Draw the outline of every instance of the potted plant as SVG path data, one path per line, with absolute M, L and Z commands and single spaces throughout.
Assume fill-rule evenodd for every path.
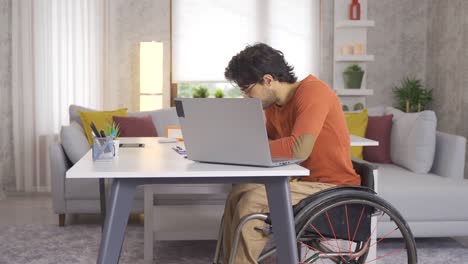
M 405 112 L 419 112 L 425 109 L 428 104 L 432 101 L 432 91 L 425 88 L 422 84 L 421 80 L 408 77 L 401 81 L 400 85 L 393 88 L 393 92 L 396 100 L 397 100 L 395 107 Z
M 356 64 L 353 64 L 346 68 L 344 72 L 343 73 L 345 88 L 352 89 L 357 89 L 361 88 L 362 79 L 363 79 L 364 72 L 360 66 Z
M 120 134 L 120 127 L 117 123 L 113 121 L 114 122 L 108 123 L 108 124 L 104 129 L 105 134 L 111 137 L 114 147 L 115 152 L 115 156 L 118 156 L 119 148 L 120 144 L 120 140 L 118 139 Z
M 207 98 L 209 96 L 209 92 L 207 88 L 203 86 L 198 86 L 200 87 L 194 88 L 193 93 L 194 94 L 192 94 L 194 98 Z
M 224 96 L 224 91 L 222 89 L 218 88 L 219 89 L 216 89 L 214 94 L 215 98 L 223 98 Z

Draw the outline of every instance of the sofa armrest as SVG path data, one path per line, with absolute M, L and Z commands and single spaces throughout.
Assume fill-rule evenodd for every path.
M 49 147 L 51 180 L 52 202 L 53 208 L 55 213 L 66 213 L 65 202 L 65 176 L 66 172 L 72 165 L 64 152 L 62 147 L 60 143 L 52 143 Z
M 436 138 L 436 147 L 434 160 L 431 172 L 440 176 L 454 179 L 461 180 L 464 178 L 465 159 L 466 147 L 466 138 L 461 136 L 455 135 L 450 134 L 437 131 Z

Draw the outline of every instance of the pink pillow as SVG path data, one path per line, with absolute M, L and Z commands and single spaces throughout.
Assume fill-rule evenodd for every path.
M 120 137 L 156 137 L 158 136 L 151 117 L 149 114 L 145 116 L 137 117 L 133 117 L 113 116 L 113 121 L 120 126 Z
M 368 116 L 368 124 L 365 137 L 379 142 L 379 146 L 370 146 L 364 147 L 363 152 L 363 159 L 371 162 L 382 163 L 392 163 L 390 152 L 390 142 L 392 126 L 392 121 L 393 115 L 387 115 L 383 116 Z

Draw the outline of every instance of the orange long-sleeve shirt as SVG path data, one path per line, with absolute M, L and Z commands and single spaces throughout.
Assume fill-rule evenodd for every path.
M 272 157 L 290 157 L 307 158 L 300 164 L 310 170 L 310 176 L 301 178 L 301 180 L 322 182 L 338 185 L 360 185 L 360 178 L 353 169 L 350 154 L 350 139 L 344 115 L 337 95 L 324 83 L 312 75 L 310 75 L 300 82 L 292 98 L 283 106 L 274 105 L 265 110 L 267 131 L 270 139 L 269 144 Z

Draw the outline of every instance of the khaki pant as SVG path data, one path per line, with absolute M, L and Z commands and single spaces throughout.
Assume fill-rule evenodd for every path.
M 249 214 L 256 213 L 266 213 L 269 211 L 266 193 L 265 186 L 260 184 L 240 184 L 234 186 L 226 201 L 224 216 L 223 251 L 224 263 L 227 264 L 232 246 L 231 244 L 235 235 L 235 231 L 242 217 Z M 258 227 L 262 228 L 265 224 L 260 220 L 251 220 L 244 225 L 239 242 L 237 254 L 235 258 L 235 263 L 245 264 L 249 263 L 256 264 L 258 258 L 268 241 L 268 237 L 264 235 L 261 231 L 255 230 L 254 227 Z M 291 200 L 293 205 L 312 194 L 334 186 L 330 184 L 316 182 L 292 181 L 290 185 Z

